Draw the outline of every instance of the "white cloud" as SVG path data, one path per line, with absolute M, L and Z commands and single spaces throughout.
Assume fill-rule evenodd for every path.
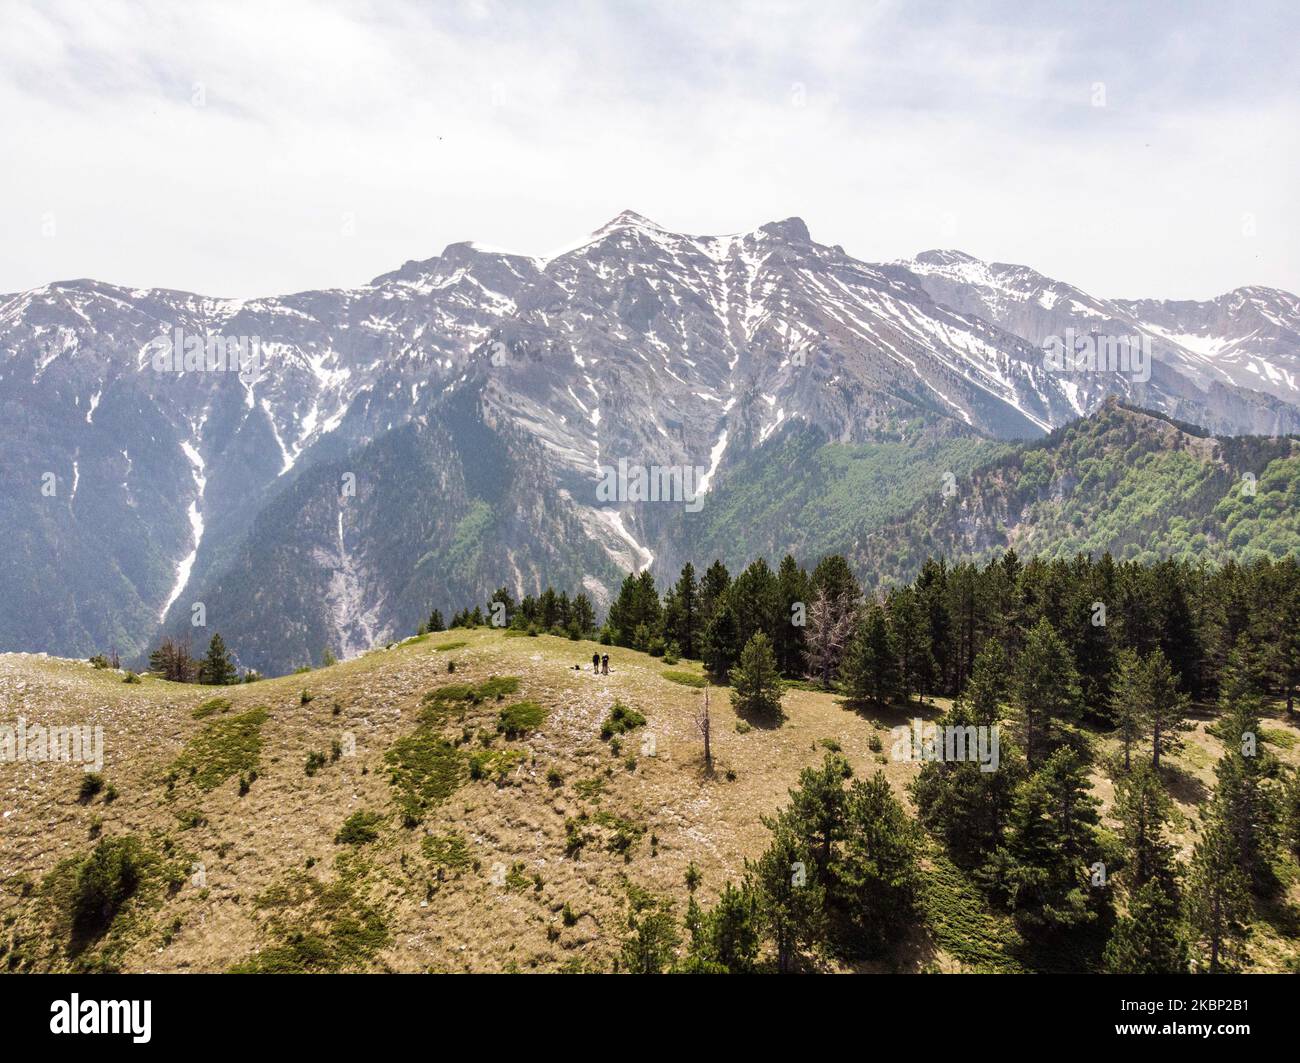
M 1300 289 L 1300 229 L 1295 222 L 1300 120 L 1295 65 L 1284 49 L 1298 21 L 1285 7 L 1258 6 L 1251 33 L 1209 8 L 1034 18 L 1016 5 L 984 5 L 959 15 L 914 4 L 478 3 L 455 6 L 396 3 L 7 3 L 0 11 L 0 133 L 11 157 L 0 171 L 0 291 L 76 276 L 240 296 L 357 283 L 463 238 L 537 254 L 567 243 L 628 206 L 680 231 L 731 232 L 797 213 L 815 235 L 872 261 L 900 257 L 930 246 L 957 246 L 984 258 L 1025 262 L 1100 294 L 1202 297 L 1248 282 Z M 1090 106 L 1094 82 L 1106 83 L 1106 107 Z M 1255 216 L 1255 236 L 1243 236 L 1243 216 Z M 41 234 L 53 214 L 56 236 Z

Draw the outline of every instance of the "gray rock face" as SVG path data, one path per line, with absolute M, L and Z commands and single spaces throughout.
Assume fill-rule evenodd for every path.
M 908 262 L 874 266 L 814 240 L 798 217 L 732 236 L 677 235 L 627 210 L 572 249 L 546 261 L 455 244 L 356 288 L 241 301 L 75 280 L 0 298 L 0 510 L 7 541 L 0 559 L 0 650 L 140 654 L 163 632 L 224 632 L 243 662 L 272 671 L 409 632 L 433 606 L 452 610 L 503 584 L 522 594 L 551 582 L 603 598 L 620 570 L 681 556 L 682 505 L 647 505 L 610 474 L 620 466 L 669 471 L 698 503 L 752 453 L 793 425 L 816 427 L 828 441 L 870 442 L 889 426 L 919 420 L 996 438 L 1033 437 L 1093 409 L 1111 393 L 1219 432 L 1288 432 L 1300 428 L 1300 312 L 1293 294 L 1244 288 L 1208 303 L 1100 300 L 1022 267 L 983 263 L 957 252 L 928 252 Z M 1149 381 L 1114 373 L 1060 373 L 1044 363 L 1043 342 L 1067 330 L 1146 337 L 1154 347 Z M 167 342 L 182 348 L 175 370 L 157 365 Z M 209 365 L 185 359 L 185 342 L 200 345 Z M 201 602 L 207 628 L 190 626 Z

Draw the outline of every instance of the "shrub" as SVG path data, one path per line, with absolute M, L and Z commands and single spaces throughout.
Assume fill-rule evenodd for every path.
M 229 710 L 232 704 L 230 699 L 218 696 L 208 699 L 200 704 L 192 713 L 192 718 L 201 719 L 219 713 L 223 713 Z
M 140 675 L 133 671 L 128 670 L 123 677 L 123 682 L 126 684 L 140 684 L 142 680 Z
M 390 781 L 397 793 L 397 803 L 407 826 L 420 820 L 428 809 L 444 800 L 460 786 L 463 779 L 464 757 L 453 745 L 423 727 L 414 734 L 396 741 L 385 754 L 385 759 L 390 766 Z
M 660 675 L 669 681 L 695 688 L 705 688 L 708 684 L 708 679 L 704 676 L 689 672 L 681 671 L 664 671 Z
M 512 749 L 502 750 L 481 749 L 471 754 L 469 761 L 470 779 L 494 781 L 498 786 L 504 784 L 513 770 L 523 761 L 524 755 L 522 751 Z
M 138 890 L 142 877 L 142 859 L 138 842 L 132 838 L 101 840 L 78 870 L 72 901 L 72 925 L 74 937 L 83 940 L 93 939 L 103 934 L 111 924 L 123 905 Z
M 601 727 L 601 736 L 603 740 L 608 740 L 617 735 L 624 734 L 645 725 L 646 720 L 643 715 L 619 701 L 615 701 Z
M 546 710 L 534 701 L 522 701 L 509 706 L 500 711 L 497 725 L 498 731 L 511 739 L 538 729 L 546 719 Z
M 377 828 L 382 821 L 380 813 L 358 810 L 346 819 L 334 839 L 336 844 L 362 845 L 376 841 L 379 837 Z
M 83 775 L 79 790 L 79 800 L 83 803 L 87 803 L 95 797 L 104 787 L 104 778 L 98 773 L 91 772 Z
M 226 716 L 207 724 L 199 734 L 189 742 L 180 757 L 174 763 L 172 772 L 186 771 L 200 790 L 211 790 L 232 776 L 256 767 L 261 748 L 260 728 L 269 717 L 265 709 L 257 708 L 238 715 Z
M 477 691 L 479 699 L 484 700 L 493 699 L 500 701 L 506 696 L 514 694 L 518 692 L 520 681 L 518 677 L 512 676 L 493 676 L 479 684 Z
M 314 751 L 307 756 L 305 766 L 305 772 L 308 777 L 313 776 L 322 767 L 327 763 L 327 758 L 322 752 Z
M 305 706 L 314 700 L 315 695 L 308 690 L 304 689 L 300 695 L 300 704 Z

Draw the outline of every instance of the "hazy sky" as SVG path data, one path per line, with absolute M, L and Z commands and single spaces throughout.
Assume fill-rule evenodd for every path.
M 986 259 L 1026 263 L 1099 295 L 1204 298 L 1246 283 L 1300 289 L 1300 8 L 1295 0 L 1109 4 L 787 2 L 388 2 L 0 0 L 0 292 L 76 277 L 242 296 L 356 284 L 463 238 L 536 255 L 564 246 L 629 207 L 676 231 L 726 234 L 797 213 L 817 238 L 872 262 L 934 247 L 957 247 Z

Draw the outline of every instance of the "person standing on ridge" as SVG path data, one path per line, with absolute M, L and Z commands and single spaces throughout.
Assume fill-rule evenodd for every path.
M 599 674 L 600 668 L 600 653 L 593 653 L 592 660 L 594 673 Z
M 609 662 L 609 658 L 608 654 L 603 655 L 601 660 L 602 670 L 602 674 L 607 675 L 609 674 L 609 670 L 608 666 Z

